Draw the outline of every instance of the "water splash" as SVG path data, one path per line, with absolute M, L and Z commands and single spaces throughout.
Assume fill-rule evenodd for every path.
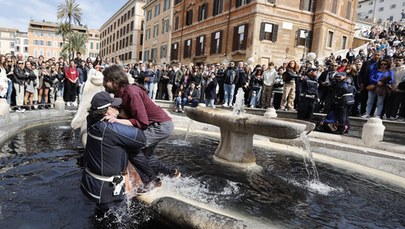
M 189 142 L 185 140 L 179 139 L 174 139 L 176 140 L 168 141 L 169 144 L 177 146 L 186 146 L 190 147 L 192 145 L 191 142 Z
M 193 122 L 193 121 L 191 118 L 190 120 L 187 127 L 187 131 L 185 137 L 185 141 L 186 143 L 189 135 L 190 128 Z
M 300 139 L 302 142 L 302 148 L 305 154 L 304 155 L 304 162 L 306 170 L 308 174 L 308 179 L 311 180 L 311 178 L 313 182 L 317 182 L 320 183 L 319 175 L 313 155 L 311 150 L 309 141 L 308 137 L 305 132 L 301 134 Z
M 235 115 L 243 115 L 245 114 L 245 110 L 244 99 L 245 101 L 244 94 L 245 94 L 242 88 L 239 88 L 237 92 L 233 109 L 233 112 L 231 112 Z

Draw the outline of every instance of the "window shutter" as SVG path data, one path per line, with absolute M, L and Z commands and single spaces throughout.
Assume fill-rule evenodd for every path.
M 305 0 L 300 0 L 300 4 L 299 9 L 302 10 L 304 9 L 304 6 Z
M 235 7 L 240 7 L 241 5 L 241 1 L 243 0 L 236 0 L 236 3 Z
M 201 37 L 197 37 L 196 39 L 196 43 L 195 56 L 199 56 L 201 54 L 199 53 L 200 51 L 199 52 L 200 48 L 199 38 Z
M 202 51 L 201 55 L 204 55 L 205 54 L 206 46 L 206 35 L 203 35 L 204 38 Z
M 220 34 L 219 45 L 219 49 L 216 51 L 219 53 L 223 52 L 222 51 L 222 44 L 223 38 L 222 40 L 223 36 L 223 32 L 221 29 Z
M 272 39 L 273 42 L 276 42 L 277 41 L 278 31 L 278 26 L 277 24 L 273 24 Z
M 298 29 L 296 32 L 295 45 L 293 46 L 297 47 L 299 44 L 300 37 L 301 31 L 301 29 Z
M 264 38 L 265 34 L 264 28 L 265 30 L 265 22 L 262 22 L 260 28 L 260 32 L 259 39 L 261 42 Z
M 215 40 L 215 32 L 213 33 L 211 33 L 211 37 L 210 50 L 210 54 L 213 54 L 214 53 L 215 43 L 214 44 Z
M 183 54 L 183 58 L 187 58 L 188 47 L 187 46 L 187 40 L 185 40 L 184 43 Z
M 202 19 L 202 6 L 200 5 L 198 9 L 198 21 L 201 21 Z
M 311 47 L 312 41 L 312 31 L 308 31 L 308 35 L 306 43 L 306 47 L 309 49 Z
M 247 48 L 248 31 L 248 28 L 249 24 L 245 24 L 244 38 L 241 49 L 244 50 Z
M 238 26 L 236 26 L 234 27 L 233 40 L 233 47 L 232 49 L 233 51 L 238 50 L 239 46 L 238 48 L 239 45 L 238 44 L 239 39 L 238 32 Z

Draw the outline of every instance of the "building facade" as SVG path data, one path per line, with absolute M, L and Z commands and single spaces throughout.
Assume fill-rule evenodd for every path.
M 109 58 L 112 62 L 130 63 L 142 59 L 142 45 L 143 35 L 142 30 L 144 15 L 142 8 L 145 4 L 145 0 L 130 0 L 100 27 L 100 54 L 103 59 Z
M 95 29 L 89 29 L 88 32 L 88 41 L 86 45 L 86 49 L 88 50 L 87 57 L 89 57 L 93 60 L 99 55 L 100 45 L 100 35 L 99 30 Z
M 0 28 L 0 54 L 8 54 L 15 55 L 15 38 L 18 31 L 17 29 L 7 28 Z
M 160 64 L 169 63 L 170 61 L 169 53 L 170 53 L 171 36 L 171 32 L 170 25 L 171 25 L 173 12 L 172 13 L 173 0 L 150 0 L 146 2 L 143 8 L 145 14 L 144 33 L 143 48 L 143 61 L 149 61 L 154 62 Z
M 36 58 L 41 55 L 45 57 L 45 59 L 52 58 L 52 57 L 57 58 L 60 56 L 60 50 L 63 43 L 62 35 L 58 34 L 57 33 L 58 24 L 57 23 L 42 21 L 35 21 L 31 20 L 29 24 L 28 31 L 28 40 L 29 44 L 28 51 L 29 55 L 33 56 Z M 87 28 L 85 27 L 72 26 L 72 30 L 83 33 L 87 33 Z M 82 54 L 85 59 L 88 56 L 89 50 L 87 52 Z
M 210 0 L 196 1 L 174 0 L 170 60 L 185 63 L 216 63 L 232 61 L 250 61 L 256 64 L 266 64 L 271 61 L 278 63 L 291 59 L 300 60 L 309 52 L 314 52 L 319 56 L 324 56 L 338 50 L 349 48 L 352 42 L 356 18 L 357 0 L 255 0 Z
M 15 36 L 15 53 L 21 53 L 25 59 L 27 59 L 29 55 L 29 43 L 28 34 L 27 32 L 23 32 L 17 31 L 16 35 Z
M 359 0 L 358 5 L 357 17 L 361 20 L 375 20 L 386 21 L 384 20 L 396 21 L 405 20 L 405 0 Z

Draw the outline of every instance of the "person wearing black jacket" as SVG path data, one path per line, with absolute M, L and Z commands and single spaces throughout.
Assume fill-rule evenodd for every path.
M 226 107 L 227 107 L 234 105 L 232 104 L 234 96 L 236 84 L 239 80 L 238 72 L 236 71 L 234 62 L 230 62 L 228 68 L 225 70 L 224 75 L 224 101 L 223 106 Z
M 341 72 L 343 73 L 339 73 L 335 76 L 336 78 L 336 83 L 333 85 L 334 89 L 334 103 L 332 109 L 335 112 L 338 125 L 335 133 L 339 134 L 343 134 L 343 133 L 348 131 L 350 125 L 349 120 L 349 113 L 355 101 L 354 98 L 356 91 L 355 87 L 348 82 L 346 72 Z
M 25 79 L 24 62 L 21 60 L 17 60 L 17 65 L 14 69 L 14 76 L 12 80 L 14 85 L 16 104 L 17 108 L 16 112 L 24 112 L 25 110 L 23 107 L 24 103 L 25 85 Z
M 97 93 L 92 99 L 91 104 L 87 118 L 87 129 L 88 133 L 84 156 L 84 169 L 82 173 L 81 183 L 80 187 L 82 191 L 88 198 L 96 203 L 96 221 L 110 220 L 110 223 L 115 221 L 114 216 L 114 210 L 119 209 L 125 198 L 125 177 L 128 161 L 134 164 L 132 161 L 139 154 L 146 143 L 146 138 L 142 130 L 133 126 L 124 125 L 118 122 L 110 121 L 118 116 L 118 107 L 122 102 L 121 98 L 112 98 L 107 91 Z
M 31 110 L 33 105 L 33 99 L 34 93 L 36 89 L 36 81 L 37 77 L 34 72 L 33 70 L 33 66 L 30 61 L 26 61 L 25 64 L 24 73 L 25 81 L 26 89 L 25 87 L 24 103 L 29 110 Z
M 302 120 L 311 121 L 312 119 L 316 102 L 319 100 L 318 85 L 319 85 L 316 78 L 318 73 L 318 69 L 316 68 L 311 67 L 307 69 L 307 71 L 306 76 L 302 76 L 300 80 L 301 80 L 300 85 L 300 91 L 299 104 L 297 112 L 297 118 Z
M 163 75 L 163 77 L 166 81 L 167 79 L 167 87 L 168 99 L 171 103 L 172 102 L 174 98 L 173 97 L 173 85 L 175 85 L 175 77 L 176 75 L 175 71 L 171 65 L 168 65 L 167 70 L 168 71 L 167 75 Z

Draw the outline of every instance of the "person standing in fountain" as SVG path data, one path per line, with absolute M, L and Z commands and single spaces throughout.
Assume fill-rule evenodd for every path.
M 307 70 L 307 76 L 303 76 L 301 79 L 300 90 L 301 91 L 300 98 L 297 115 L 297 118 L 303 120 L 311 121 L 313 115 L 316 102 L 319 100 L 318 87 L 318 83 L 316 78 L 318 73 L 318 69 L 316 68 L 312 68 L 312 67 Z
M 117 97 L 122 99 L 122 103 L 119 117 L 126 120 L 121 120 L 121 123 L 139 128 L 143 130 L 147 139 L 146 146 L 142 149 L 142 153 L 138 154 L 135 160 L 131 161 L 140 173 L 141 176 L 144 183 L 148 183 L 153 180 L 155 180 L 158 174 L 168 175 L 171 177 L 178 177 L 181 175 L 179 170 L 170 168 L 156 158 L 152 153 L 158 144 L 158 143 L 168 138 L 174 129 L 173 123 L 171 119 L 165 111 L 154 103 L 148 96 L 146 90 L 141 86 L 139 84 L 129 85 L 125 72 L 118 65 L 113 65 L 106 68 L 103 73 L 104 77 L 103 85 L 106 91 L 113 94 Z
M 86 196 L 97 204 L 96 211 L 96 223 L 112 217 L 112 221 L 114 221 L 114 214 L 115 210 L 119 209 L 125 197 L 125 180 L 124 175 L 128 164 L 128 160 L 132 162 L 137 154 L 139 154 L 146 143 L 146 138 L 144 134 L 140 129 L 124 125 L 118 122 L 113 123 L 109 120 L 116 118 L 119 112 L 117 107 L 121 105 L 122 100 L 119 98 L 113 98 L 106 92 L 99 92 L 92 97 L 91 105 L 87 119 L 87 129 L 88 133 L 84 157 L 84 169 L 81 180 L 81 190 Z

